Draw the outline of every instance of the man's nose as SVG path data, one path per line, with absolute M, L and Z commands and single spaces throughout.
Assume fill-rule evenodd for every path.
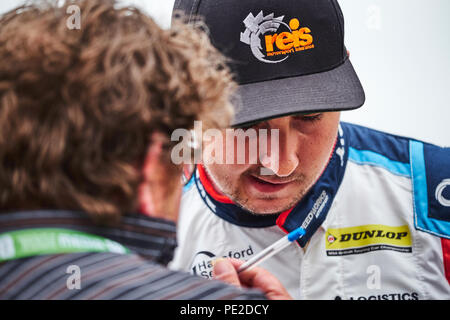
M 271 139 L 270 144 L 270 156 L 266 155 L 262 157 L 261 162 L 262 166 L 261 173 L 263 175 L 272 175 L 274 174 L 280 177 L 286 177 L 290 175 L 295 171 L 299 164 L 299 160 L 297 152 L 297 137 L 288 130 L 280 128 L 278 131 L 279 138 L 275 140 Z
M 280 140 L 279 157 L 278 171 L 275 171 L 276 175 L 281 177 L 285 177 L 291 175 L 299 165 L 299 161 L 297 153 L 296 142 L 291 140 L 296 137 L 289 136 L 288 132 L 283 140 L 283 136 L 280 136 Z

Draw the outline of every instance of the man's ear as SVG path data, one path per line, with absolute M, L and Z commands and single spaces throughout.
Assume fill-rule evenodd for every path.
M 145 179 L 147 180 L 154 176 L 155 171 L 159 169 L 162 165 L 161 160 L 163 146 L 164 140 L 160 138 L 160 139 L 156 138 L 159 136 L 155 133 L 152 138 L 152 141 L 147 151 L 143 166 L 143 174 Z
M 160 165 L 160 159 L 162 151 L 162 142 L 157 140 L 152 139 L 152 142 L 147 151 L 141 172 L 143 179 L 139 187 L 138 193 L 139 208 L 140 212 L 146 215 L 153 216 L 155 209 L 154 200 L 152 196 L 151 187 L 155 187 L 156 182 L 151 183 L 155 177 L 155 173 L 158 169 Z
M 177 171 L 172 163 L 165 161 L 163 146 L 166 140 L 165 136 L 161 134 L 154 134 L 152 137 L 152 142 L 148 149 L 142 169 L 142 181 L 139 187 L 138 193 L 139 208 L 140 212 L 146 215 L 169 220 L 176 222 L 178 218 L 179 207 L 181 198 L 182 189 L 181 174 L 181 170 Z

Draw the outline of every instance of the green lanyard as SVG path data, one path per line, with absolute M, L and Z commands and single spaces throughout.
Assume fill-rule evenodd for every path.
M 127 248 L 117 242 L 98 236 L 68 229 L 48 228 L 36 228 L 7 232 L 0 235 L 0 262 L 38 255 L 84 252 L 107 252 L 125 254 L 130 252 Z

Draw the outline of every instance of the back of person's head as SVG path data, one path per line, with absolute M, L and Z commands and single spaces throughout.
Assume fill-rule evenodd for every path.
M 222 58 L 210 44 L 206 34 L 178 22 L 169 30 L 163 30 L 148 17 L 135 8 L 118 8 L 115 1 L 87 0 L 83 1 L 45 1 L 23 6 L 0 16 L 0 211 L 35 209 L 64 209 L 85 211 L 97 218 L 111 218 L 137 209 L 137 188 L 142 179 L 141 171 L 152 133 L 161 131 L 167 138 L 175 128 L 191 128 L 196 120 L 203 120 L 203 127 L 226 126 L 230 120 L 229 95 L 233 86 L 229 72 Z M 80 9 L 80 29 L 68 29 L 69 6 L 74 4 Z

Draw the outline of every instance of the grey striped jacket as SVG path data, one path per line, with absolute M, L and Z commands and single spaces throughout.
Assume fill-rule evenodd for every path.
M 25 212 L 0 213 L 0 235 L 5 232 L 33 228 L 63 228 L 95 234 L 118 242 L 131 250 L 132 254 L 98 253 L 93 252 L 43 255 L 8 261 L 0 263 L 0 299 L 36 299 L 40 300 L 55 299 L 99 299 L 103 300 L 118 299 L 132 300 L 139 299 L 213 300 L 222 299 L 242 299 L 246 300 L 265 299 L 263 294 L 255 290 L 242 290 L 214 280 L 208 280 L 182 272 L 173 271 L 164 267 L 172 258 L 176 243 L 176 228 L 173 223 L 140 215 L 128 215 L 123 218 L 119 226 L 111 227 L 94 226 L 88 215 L 80 212 L 62 211 L 23 211 Z M 70 285 L 70 266 L 79 267 L 79 285 L 74 287 Z

